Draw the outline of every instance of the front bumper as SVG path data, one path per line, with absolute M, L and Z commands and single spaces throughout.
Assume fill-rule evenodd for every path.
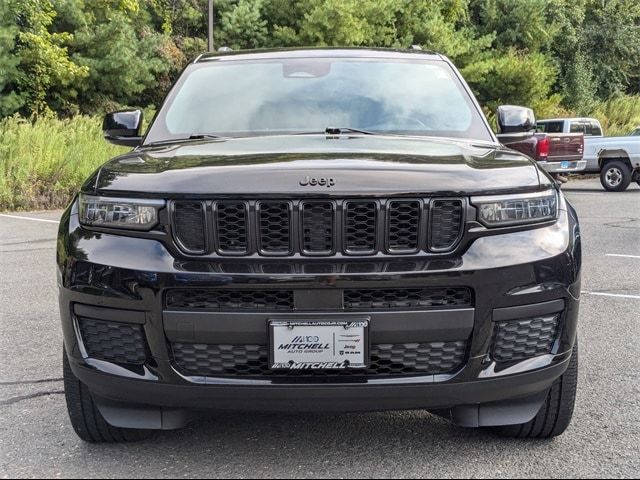
M 550 385 L 565 371 L 575 339 L 580 287 L 580 236 L 575 212 L 568 206 L 554 226 L 478 238 L 460 257 L 435 261 L 408 259 L 369 259 L 338 262 L 290 259 L 286 273 L 274 267 L 274 260 L 232 260 L 230 264 L 184 261 L 173 257 L 163 244 L 154 240 L 92 232 L 82 229 L 72 208 L 62 217 L 58 256 L 61 312 L 64 340 L 72 369 L 99 400 L 104 417 L 118 427 L 171 428 L 182 423 L 168 413 L 196 408 L 295 411 L 347 411 L 401 409 L 447 410 L 449 417 L 461 425 L 476 426 L 526 422 L 536 414 Z M 195 340 L 220 336 L 230 342 L 259 343 L 267 340 L 266 314 L 231 314 L 168 312 L 164 303 L 165 291 L 174 288 L 259 288 L 275 287 L 303 292 L 311 299 L 321 293 L 350 288 L 470 287 L 475 300 L 471 314 L 447 311 L 409 312 L 380 315 L 372 313 L 372 342 L 381 343 L 436 341 L 465 336 L 464 363 L 456 371 L 440 374 L 329 379 L 288 377 L 192 377 L 177 370 L 170 343 L 183 340 L 180 321 L 197 325 L 189 331 Z M 135 368 L 91 358 L 83 344 L 77 322 L 78 311 L 93 318 L 141 326 L 148 349 L 148 361 Z M 545 354 L 519 361 L 497 361 L 492 353 L 499 321 L 555 313 L 562 319 L 551 349 Z M 289 315 L 296 317 L 333 315 L 348 316 L 345 312 L 316 311 Z M 132 405 L 145 415 L 131 415 L 128 407 Z

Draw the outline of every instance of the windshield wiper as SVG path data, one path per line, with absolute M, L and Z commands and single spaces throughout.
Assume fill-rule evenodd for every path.
M 169 144 L 180 143 L 185 143 L 196 140 L 211 139 L 215 140 L 222 139 L 226 139 L 229 137 L 225 137 L 211 134 L 193 134 L 188 137 L 182 138 L 163 140 L 159 141 L 151 142 L 143 146 L 153 146 Z
M 383 135 L 385 134 L 366 130 L 348 127 L 328 127 L 323 131 L 297 132 L 291 134 L 294 135 L 305 135 L 324 134 L 329 136 L 334 135 L 341 135 L 347 133 L 357 133 L 365 135 Z

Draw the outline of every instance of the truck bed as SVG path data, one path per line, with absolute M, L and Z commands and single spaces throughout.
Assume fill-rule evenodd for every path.
M 584 135 L 580 133 L 574 134 L 560 133 L 556 134 L 538 133 L 519 133 L 517 134 L 498 134 L 498 138 L 503 145 L 526 154 L 543 165 L 546 170 L 552 172 L 576 172 L 584 170 L 587 163 L 583 161 L 584 145 Z

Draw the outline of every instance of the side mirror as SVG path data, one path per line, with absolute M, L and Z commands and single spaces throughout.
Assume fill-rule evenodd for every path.
M 139 110 L 134 110 L 130 111 L 121 111 L 109 113 L 105 115 L 103 123 L 103 134 L 105 139 L 111 143 L 118 145 L 133 147 L 139 146 L 142 142 L 141 127 L 142 127 L 143 113 Z
M 535 130 L 536 126 L 536 120 L 533 110 L 529 108 L 518 106 L 504 105 L 497 108 L 497 120 L 500 133 L 523 133 Z

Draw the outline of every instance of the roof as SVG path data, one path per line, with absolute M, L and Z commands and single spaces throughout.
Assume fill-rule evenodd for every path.
M 553 118 L 549 119 L 547 118 L 539 120 L 538 119 L 538 123 L 545 122 L 561 122 L 565 121 L 578 122 L 583 121 L 598 122 L 600 121 L 596 118 L 590 117 L 565 117 L 561 118 Z
M 210 61 L 247 60 L 262 59 L 301 58 L 321 58 L 325 57 L 338 58 L 414 58 L 418 55 L 433 60 L 442 60 L 443 56 L 434 52 L 412 49 L 369 48 L 351 47 L 330 48 L 324 47 L 307 47 L 303 48 L 288 48 L 232 51 L 203 53 L 193 63 L 198 63 Z

